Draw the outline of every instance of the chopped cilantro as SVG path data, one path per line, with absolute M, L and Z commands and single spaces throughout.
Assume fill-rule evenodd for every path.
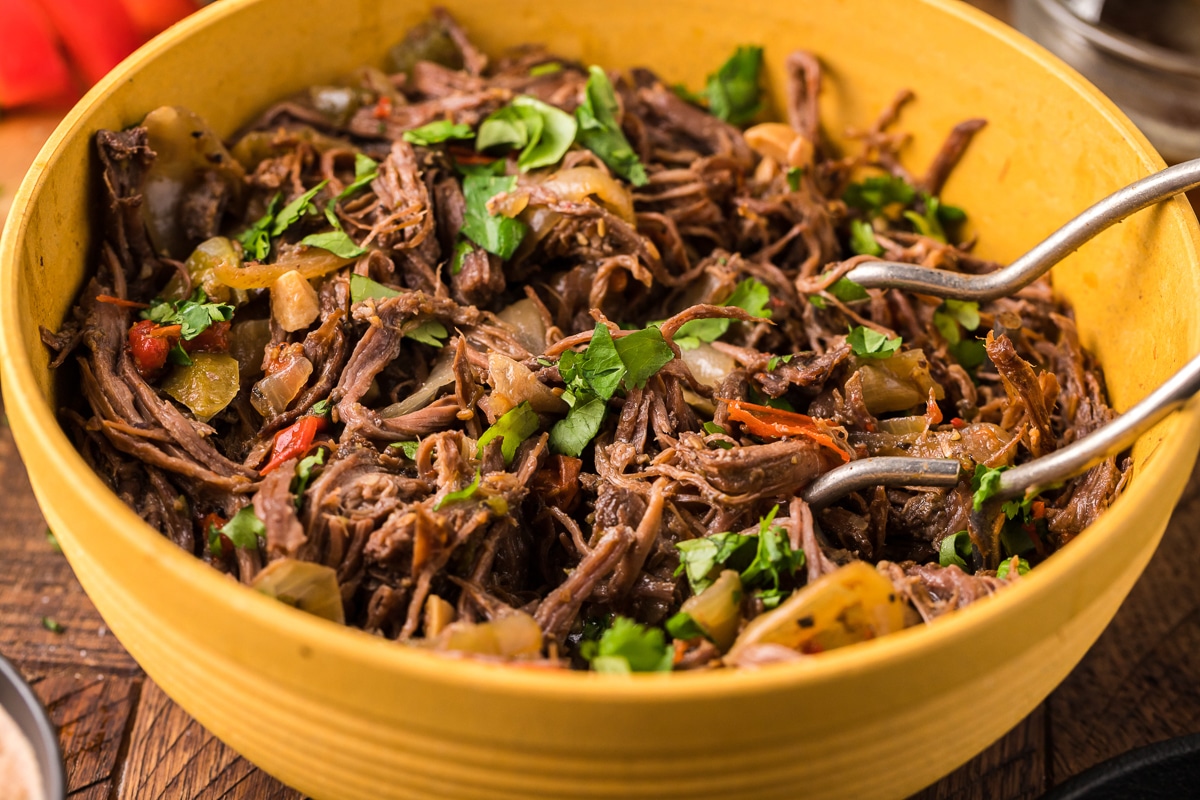
M 754 277 L 743 279 L 736 287 L 732 294 L 719 305 L 740 308 L 753 316 L 767 319 L 771 318 L 772 313 L 768 306 L 770 299 L 770 289 Z M 717 340 L 729 330 L 732 320 L 724 318 L 694 319 L 680 327 L 674 338 L 675 343 L 683 349 L 695 349 L 702 342 L 711 342 Z
M 323 417 L 329 414 L 331 406 L 331 402 L 329 398 L 326 398 L 313 404 L 309 410 L 309 414 L 313 416 Z
M 395 442 L 389 446 L 399 450 L 410 460 L 415 460 L 420 441 L 406 441 L 404 442 Z
M 726 429 L 717 423 L 709 421 L 710 422 L 704 422 L 702 427 L 705 432 L 711 434 L 718 434 L 727 435 Z
M 912 202 L 916 195 L 916 190 L 903 179 L 894 175 L 870 176 L 860 183 L 851 183 L 844 192 L 843 199 L 847 204 L 864 212 L 870 217 L 879 216 L 889 206 L 895 204 L 907 205 Z
M 975 338 L 963 338 L 962 329 L 972 331 L 978 328 L 981 322 L 977 302 L 954 300 L 950 299 L 943 302 L 933 314 L 933 324 L 946 341 L 951 353 L 965 370 L 973 370 L 983 363 L 986 358 L 986 350 L 982 342 Z
M 191 366 L 193 362 L 189 355 L 179 342 L 176 342 L 168 352 L 168 359 L 169 363 L 179 366 Z
M 480 126 L 476 141 L 476 149 L 481 152 L 492 148 L 505 146 L 521 150 L 517 165 L 523 173 L 533 168 L 549 166 L 559 162 L 575 139 L 577 124 L 575 118 L 561 110 L 529 96 L 517 96 L 510 104 L 492 113 Z
M 826 291 L 844 303 L 854 302 L 869 299 L 870 296 L 864 287 L 857 283 L 847 278 L 843 277 L 827 288 Z
M 781 587 L 781 581 L 785 576 L 789 576 L 806 564 L 803 550 L 792 550 L 786 531 L 782 527 L 771 525 L 779 509 L 778 505 L 760 520 L 759 531 L 754 534 L 727 532 L 677 543 L 680 561 L 674 575 L 686 574 L 693 593 L 697 595 L 713 583 L 715 572 L 721 567 L 738 570 L 743 584 L 748 587 L 757 586 L 766 590 L 759 594 L 766 603 L 776 603 L 787 594 Z
M 203 289 L 198 287 L 190 298 L 182 301 L 171 301 L 161 300 L 141 312 L 141 317 L 163 325 L 172 325 L 177 324 L 181 326 L 180 334 L 182 339 L 189 340 L 196 338 L 214 322 L 231 320 L 234 312 L 234 306 L 220 303 L 209 303 Z
M 996 577 L 1005 581 L 1009 576 L 1015 563 L 1018 576 L 1024 576 L 1030 571 L 1031 567 L 1029 562 L 1018 556 L 1015 556 L 1002 562 L 997 571 Z
M 982 464 L 977 464 L 975 472 L 972 478 L 973 502 L 974 511 L 980 511 L 985 503 L 1000 490 L 1001 473 L 1009 467 L 1003 466 L 992 468 L 987 467 Z
M 578 125 L 578 140 L 581 145 L 594 153 L 617 174 L 628 180 L 635 186 L 643 186 L 649 181 L 645 170 L 617 121 L 618 106 L 613 88 L 606 74 L 600 67 L 591 66 L 583 103 L 576 110 L 575 115 Z
M 803 550 L 792 551 L 786 531 L 782 527 L 771 525 L 780 507 L 776 506 L 760 522 L 756 555 L 754 561 L 740 573 L 744 585 L 751 586 L 769 583 L 778 603 L 781 574 L 790 575 L 805 564 L 805 555 Z
M 559 361 L 559 371 L 568 388 L 563 397 L 571 407 L 566 417 L 555 424 L 550 433 L 550 445 L 555 452 L 577 457 L 600 429 L 607 411 L 607 402 L 623 384 L 628 388 L 644 386 L 647 380 L 674 357 L 658 328 L 651 327 L 614 340 L 604 323 L 597 323 L 590 343 L 584 353 L 564 352 Z
M 504 414 L 482 434 L 478 441 L 477 456 L 481 456 L 487 443 L 498 437 L 502 439 L 501 449 L 506 465 L 511 465 L 517 449 L 522 442 L 538 430 L 540 422 L 529 401 L 525 401 Z
M 921 196 L 925 210 L 923 215 L 911 210 L 904 212 L 904 216 L 913 226 L 916 232 L 944 243 L 948 240 L 942 223 L 957 224 L 965 220 L 966 215 L 961 209 L 951 206 L 943 206 L 937 197 L 923 193 Z
M 438 348 L 443 346 L 449 334 L 445 326 L 436 320 L 429 320 L 410 330 L 405 334 L 409 339 Z
M 441 498 L 437 502 L 433 507 L 435 511 L 440 509 L 449 504 L 461 501 L 466 500 L 473 496 L 479 488 L 481 480 L 481 472 L 477 470 L 473 481 L 469 484 L 461 489 L 448 493 Z
M 294 223 L 306 214 L 313 213 L 317 211 L 312 201 L 318 192 L 327 184 L 328 180 L 323 180 L 311 189 L 294 199 L 276 214 L 271 227 L 271 237 L 275 238 L 281 235 Z
M 968 560 L 973 558 L 972 550 L 973 546 L 968 531 L 962 530 L 944 538 L 939 549 L 939 562 L 942 567 L 957 566 L 966 570 L 968 564 Z
M 214 555 L 220 555 L 222 551 L 220 540 L 220 535 L 224 535 L 235 547 L 247 549 L 259 547 L 259 537 L 265 537 L 266 530 L 262 522 L 256 515 L 252 505 L 247 505 L 241 509 L 219 530 L 214 527 L 210 527 L 208 544 L 210 553 Z
M 472 243 L 464 239 L 460 239 L 455 248 L 451 263 L 450 271 L 452 275 L 456 275 L 460 273 L 463 267 L 463 261 L 466 256 L 473 251 Z
M 786 179 L 789 187 L 792 192 L 799 192 L 801 183 L 804 172 L 804 168 L 800 167 L 791 167 L 787 170 Z
M 761 109 L 759 80 L 763 59 L 763 48 L 756 46 L 738 46 L 734 53 L 719 69 L 715 74 L 708 77 L 704 94 L 708 102 L 709 109 L 715 116 L 734 125 L 743 125 L 752 120 Z
M 290 488 L 296 499 L 298 509 L 301 504 L 303 495 L 311 481 L 313 469 L 324 464 L 325 448 L 318 448 L 315 453 L 302 459 L 297 465 L 292 483 Z
M 51 617 L 41 617 L 41 623 L 44 628 L 49 631 L 56 634 L 61 634 L 65 631 L 65 627 Z
M 809 302 L 815 307 L 822 310 L 826 309 L 828 305 L 824 298 L 818 295 L 809 295 Z
M 884 251 L 875 238 L 874 232 L 870 222 L 856 219 L 850 221 L 850 246 L 853 252 L 860 255 L 881 256 Z
M 426 146 L 451 140 L 457 140 L 470 139 L 474 134 L 472 128 L 465 124 L 456 124 L 448 120 L 438 120 L 422 126 L 406 131 L 402 135 L 403 140 L 412 144 Z
M 350 280 L 351 303 L 358 303 L 368 299 L 382 299 L 399 296 L 400 292 L 377 282 L 365 276 L 351 273 Z
M 902 343 L 901 337 L 890 338 L 885 335 L 863 326 L 855 326 L 847 336 L 847 341 L 851 346 L 854 354 L 861 358 L 884 359 L 890 357 L 898 351 Z
M 612 674 L 627 674 L 634 672 L 670 671 L 673 661 L 673 648 L 667 644 L 662 630 L 655 628 L 648 628 L 626 617 L 617 616 L 596 642 L 586 641 L 581 645 L 580 653 L 591 662 L 592 669 L 597 672 Z
M 367 248 L 363 248 L 353 241 L 344 231 L 339 230 L 325 233 L 308 235 L 301 240 L 300 244 L 326 250 L 342 258 L 355 258 L 368 252 Z
M 462 234 L 484 249 L 505 259 L 510 258 L 520 244 L 529 228 L 520 220 L 492 214 L 488 211 L 487 204 L 492 197 L 516 189 L 517 176 L 468 175 L 463 180 L 463 189 L 466 205 Z
M 269 255 L 270 249 L 270 231 L 274 222 L 275 214 L 282 195 L 277 192 L 268 203 L 266 213 L 236 238 L 242 245 L 245 253 L 254 260 L 261 261 Z
M 561 72 L 563 68 L 561 64 L 557 62 L 546 62 L 534 66 L 530 68 L 528 73 L 530 77 L 540 77 Z
M 374 160 L 362 153 L 355 153 L 355 179 L 340 192 L 334 202 L 342 200 L 354 194 L 372 182 L 378 176 L 378 164 Z
M 667 620 L 665 626 L 668 633 L 675 639 L 687 640 L 698 638 L 707 638 L 707 635 L 701 626 L 688 613 L 680 611 Z
M 57 553 L 62 553 L 61 546 L 52 530 L 47 527 L 45 534 L 45 538 L 48 545 Z
M 730 561 L 736 552 L 742 556 L 741 561 L 749 563 L 751 548 L 744 548 L 754 537 L 733 532 L 726 532 L 695 539 L 678 542 L 675 547 L 679 550 L 680 563 L 674 575 L 686 574 L 693 593 L 698 594 L 712 584 L 715 579 L 710 576 L 716 569 Z

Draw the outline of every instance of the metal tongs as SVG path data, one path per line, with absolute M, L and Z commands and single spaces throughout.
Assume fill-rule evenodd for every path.
M 867 288 L 897 288 L 945 298 L 985 301 L 1011 294 L 1026 286 L 1093 237 L 1133 213 L 1200 185 L 1200 158 L 1173 166 L 1137 181 L 1094 204 L 1007 267 L 982 276 L 954 273 L 909 264 L 881 261 L 863 263 L 844 276 Z M 971 519 L 972 537 L 979 547 L 977 568 L 996 568 L 999 559 L 998 524 L 1001 503 L 1045 489 L 1083 473 L 1105 459 L 1129 447 L 1142 434 L 1181 406 L 1200 390 L 1200 354 L 1118 419 L 1053 453 L 1000 473 L 998 490 Z M 964 477 L 959 460 L 898 457 L 874 457 L 853 461 L 818 478 L 803 493 L 804 500 L 814 509 L 822 509 L 848 494 L 874 485 L 953 487 Z

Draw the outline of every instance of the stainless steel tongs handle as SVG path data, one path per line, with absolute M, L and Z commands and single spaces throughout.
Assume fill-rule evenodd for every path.
M 1053 453 L 1003 472 L 1000 477 L 998 491 L 992 496 L 996 500 L 1008 500 L 1022 495 L 1031 490 L 1037 491 L 1081 474 L 1104 459 L 1125 450 L 1141 435 L 1185 403 L 1200 390 L 1200 356 L 1196 356 L 1153 392 L 1115 420 Z M 849 493 L 874 485 L 897 486 L 954 486 L 960 479 L 960 463 L 955 459 L 930 459 L 895 457 L 873 457 L 851 462 L 827 473 L 809 485 L 802 496 L 815 509 L 824 508 Z
M 1094 236 L 1133 213 L 1180 193 L 1200 186 L 1200 158 L 1181 163 L 1139 180 L 1101 200 L 1068 222 L 1009 266 L 988 274 L 976 275 L 957 273 L 901 263 L 882 261 L 864 263 L 847 273 L 845 278 L 868 288 L 897 288 L 934 296 L 966 300 L 987 301 L 1012 294 L 1031 283 Z

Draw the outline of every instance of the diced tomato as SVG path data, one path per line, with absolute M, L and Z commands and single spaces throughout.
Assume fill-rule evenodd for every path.
M 961 429 L 966 426 L 966 422 L 962 418 L 958 417 L 955 417 L 950 420 L 950 424 L 956 429 Z
M 194 339 L 182 341 L 183 349 L 187 352 L 226 353 L 229 348 L 229 335 L 232 323 L 228 321 L 218 321 L 211 324 Z
M 392 112 L 392 101 L 388 96 L 382 96 L 378 101 L 372 112 L 372 117 L 378 120 L 383 120 L 389 118 Z
M 781 438 L 789 436 L 798 436 L 810 439 L 837 454 L 844 463 L 850 461 L 850 454 L 840 447 L 822 424 L 810 416 L 802 414 L 736 400 L 728 400 L 729 419 L 742 423 L 745 431 L 753 435 L 765 438 Z
M 141 44 L 142 39 L 129 13 L 120 0 L 38 0 L 46 15 L 50 19 L 87 84 L 95 83 Z
M 308 415 L 275 434 L 271 459 L 260 470 L 260 475 L 265 475 L 290 459 L 302 457 L 310 448 L 317 433 L 327 425 L 326 418 Z
M 148 39 L 197 10 L 197 5 L 189 0 L 121 0 L 138 33 L 142 39 Z
M 169 337 L 156 335 L 156 328 L 162 327 L 150 320 L 143 320 L 133 325 L 128 332 L 128 342 L 135 366 L 141 376 L 151 381 L 160 373 L 166 364 L 169 353 L 175 342 Z
M 555 506 L 564 511 L 570 511 L 577 496 L 579 485 L 578 479 L 582 466 L 582 459 L 556 454 L 548 458 L 545 466 L 536 472 L 531 483 L 531 489 L 548 505 Z
M 35 0 L 3 0 L 0 4 L 0 106 L 9 108 L 30 103 L 49 100 L 68 95 L 74 91 L 70 70 L 59 48 L 58 39 L 52 24 Z

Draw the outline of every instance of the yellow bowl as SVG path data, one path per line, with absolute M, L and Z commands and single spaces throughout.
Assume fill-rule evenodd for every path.
M 2 379 L 7 412 L 42 508 L 83 585 L 113 630 L 151 677 L 217 736 L 284 781 L 319 798 L 450 797 L 901 797 L 951 771 L 1015 724 L 1065 676 L 1106 625 L 1153 552 L 1197 452 L 1200 430 L 1194 409 L 1166 421 L 1134 447 L 1135 479 L 1098 524 L 1016 586 L 938 623 L 792 665 L 756 671 L 621 678 L 500 668 L 439 658 L 307 616 L 234 584 L 153 532 L 93 476 L 56 423 L 56 399 L 75 390 L 51 377 L 37 326 L 58 327 L 89 269 L 94 246 L 92 133 L 130 125 L 160 103 L 189 105 L 227 135 L 275 98 L 373 61 L 429 10 L 426 0 L 222 0 L 148 44 L 88 94 L 56 131 L 20 188 L 0 248 Z M 499 4 L 446 0 L 474 37 L 489 52 L 524 41 L 542 41 L 561 54 L 614 67 L 652 65 L 668 80 L 696 85 L 737 43 L 765 44 L 773 97 L 779 99 L 784 57 L 793 48 L 813 49 L 829 67 L 822 107 L 830 135 L 867 122 L 901 86 L 919 94 L 902 121 L 916 136 L 904 156 L 921 170 L 953 123 L 974 115 L 991 120 L 946 188 L 946 199 L 969 210 L 985 256 L 1010 260 L 1091 201 L 1163 165 L 1144 139 L 1108 100 L 1040 48 L 963 4 L 946 0 L 744 0 L 732 14 L 727 3 L 629 0 L 562 6 L 527 0 Z M 1116 407 L 1128 408 L 1200 349 L 1197 221 L 1184 201 L 1175 199 L 1108 231 L 1055 270 L 1055 288 L 1075 304 L 1084 342 L 1102 358 Z

